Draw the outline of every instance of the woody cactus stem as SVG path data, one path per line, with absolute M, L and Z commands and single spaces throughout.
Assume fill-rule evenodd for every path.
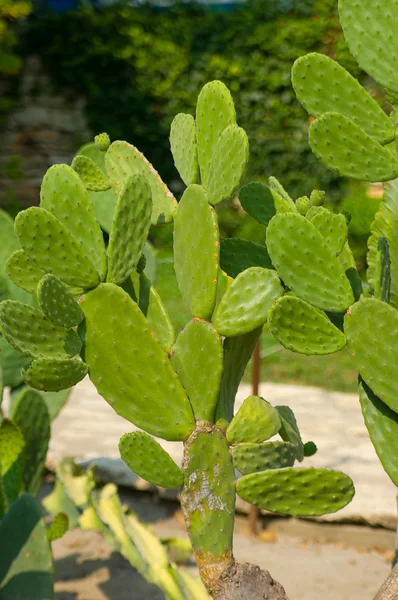
M 234 522 L 235 496 L 234 468 L 227 441 L 225 430 L 221 427 L 201 421 L 184 445 L 184 457 L 183 461 L 184 483 L 181 495 L 181 502 L 188 531 L 192 541 L 196 559 L 200 570 L 201 578 L 214 600 L 243 600 L 249 598 L 253 600 L 263 600 L 265 596 L 271 600 L 288 600 L 283 587 L 271 577 L 269 573 L 249 564 L 240 564 L 235 561 L 232 550 L 232 541 Z M 203 466 L 202 455 L 206 455 L 207 467 Z

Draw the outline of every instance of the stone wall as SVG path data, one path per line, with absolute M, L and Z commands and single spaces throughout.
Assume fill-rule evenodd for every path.
M 84 115 L 84 99 L 60 94 L 54 91 L 48 78 L 42 68 L 38 58 L 30 57 L 26 62 L 24 70 L 21 75 L 19 92 L 20 98 L 18 105 L 8 116 L 0 132 L 0 207 L 15 211 L 15 207 L 22 208 L 38 203 L 41 179 L 48 168 L 55 163 L 70 163 L 78 147 L 92 137 Z

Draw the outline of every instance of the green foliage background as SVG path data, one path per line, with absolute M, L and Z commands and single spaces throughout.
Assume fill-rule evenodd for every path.
M 24 54 L 39 54 L 57 87 L 82 94 L 86 98 L 88 122 L 95 133 L 106 129 L 113 139 L 127 139 L 142 150 L 169 183 L 179 179 L 172 162 L 168 144 L 169 126 L 175 114 L 182 111 L 193 113 L 198 90 L 209 80 L 220 79 L 231 89 L 237 107 L 239 124 L 248 132 L 251 148 L 251 160 L 247 178 L 263 179 L 271 174 L 281 179 L 294 196 L 306 194 L 316 187 L 326 188 L 335 199 L 342 182 L 319 164 L 309 149 L 307 138 L 308 118 L 296 99 L 290 81 L 291 66 L 297 57 L 311 51 L 321 51 L 335 58 L 356 75 L 360 74 L 344 43 L 336 9 L 337 0 L 273 0 L 261 1 L 251 0 L 232 12 L 215 12 L 194 4 L 178 4 L 166 10 L 155 9 L 148 4 L 137 8 L 121 4 L 95 9 L 83 9 L 63 15 L 34 15 L 23 45 Z

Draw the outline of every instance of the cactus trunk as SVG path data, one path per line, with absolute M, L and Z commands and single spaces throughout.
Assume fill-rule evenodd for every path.
M 233 555 L 233 536 L 235 501 L 235 473 L 225 431 L 220 427 L 204 421 L 199 421 L 195 430 L 184 444 L 184 457 L 183 462 L 184 482 L 181 495 L 181 502 L 186 524 L 192 543 L 202 580 L 208 591 L 215 600 L 239 600 L 244 599 L 259 600 L 266 597 L 272 600 L 287 600 L 287 596 L 279 583 L 275 582 L 269 574 L 254 566 L 247 564 L 243 565 L 236 562 Z

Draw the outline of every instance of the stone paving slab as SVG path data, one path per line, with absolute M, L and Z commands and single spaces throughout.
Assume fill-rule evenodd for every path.
M 351 476 L 356 488 L 356 494 L 352 502 L 337 514 L 323 517 L 328 520 L 351 520 L 395 528 L 397 507 L 396 500 L 396 489 L 384 471 L 369 439 L 363 420 L 358 399 L 355 394 L 334 393 L 316 388 L 277 384 L 263 383 L 260 387 L 260 395 L 275 405 L 282 404 L 290 406 L 294 412 L 304 441 L 314 440 L 318 447 L 317 455 L 305 460 L 305 466 L 323 467 L 341 470 Z M 137 428 L 117 415 L 109 405 L 99 396 L 88 378 L 75 387 L 67 404 L 54 422 L 49 454 L 49 463 L 53 465 L 62 458 L 68 456 L 86 464 L 94 461 L 97 465 L 97 474 L 105 481 L 113 480 L 116 484 L 148 489 L 148 484 L 133 474 L 121 460 L 118 451 L 118 441 L 124 433 L 132 431 Z M 182 458 L 182 443 L 158 440 L 179 465 Z M 244 384 L 239 388 L 236 410 L 251 392 L 249 385 Z M 247 504 L 240 501 L 237 507 L 243 510 L 247 509 Z M 160 491 L 162 495 L 174 494 Z

